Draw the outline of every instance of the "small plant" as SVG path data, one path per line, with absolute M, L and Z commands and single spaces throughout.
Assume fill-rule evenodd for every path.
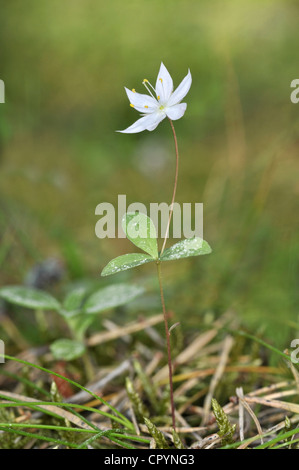
M 195 256 L 209 254 L 211 249 L 208 243 L 199 237 L 182 240 L 169 248 L 165 249 L 172 217 L 178 179 L 179 156 L 177 139 L 173 121 L 182 118 L 188 105 L 181 102 L 190 89 L 192 81 L 190 70 L 177 89 L 173 92 L 173 80 L 162 62 L 154 88 L 146 78 L 142 81 L 149 95 L 137 93 L 135 89 L 131 90 L 125 88 L 131 107 L 142 113 L 142 117 L 125 130 L 117 132 L 128 133 L 138 133 L 145 130 L 153 131 L 163 119 L 168 118 L 172 130 L 175 146 L 176 161 L 175 170 L 175 177 L 167 227 L 161 250 L 159 253 L 155 226 L 151 219 L 140 212 L 125 214 L 122 221 L 123 230 L 130 241 L 145 253 L 131 253 L 120 256 L 109 262 L 102 272 L 102 276 L 110 275 L 151 262 L 156 263 L 162 305 L 164 317 L 169 375 L 170 394 L 172 421 L 173 428 L 175 429 L 175 411 L 173 393 L 171 352 L 170 343 L 170 333 L 163 291 L 161 266 L 163 261 L 170 261 Z
M 219 428 L 218 434 L 222 441 L 222 445 L 232 444 L 234 442 L 233 440 L 233 436 L 235 432 L 236 425 L 231 425 L 227 416 L 222 408 L 215 398 L 213 398 L 211 404 L 212 404 L 212 408 L 215 418 Z
M 107 286 L 90 293 L 86 287 L 78 287 L 69 292 L 61 303 L 49 293 L 39 289 L 23 286 L 8 286 L 0 289 L 0 297 L 9 303 L 30 309 L 38 313 L 39 318 L 46 311 L 56 311 L 66 322 L 70 330 L 71 338 L 62 338 L 58 339 L 51 344 L 50 348 L 54 358 L 58 360 L 62 359 L 68 361 L 81 357 L 85 358 L 86 374 L 91 376 L 91 367 L 86 355 L 85 338 L 86 332 L 93 322 L 98 314 L 102 312 L 125 304 L 144 292 L 143 287 L 132 284 L 120 283 Z

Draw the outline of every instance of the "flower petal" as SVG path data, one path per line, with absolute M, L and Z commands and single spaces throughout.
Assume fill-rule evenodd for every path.
M 125 90 L 127 94 L 128 98 L 130 102 L 137 111 L 144 113 L 151 113 L 156 110 L 159 104 L 158 101 L 153 98 L 152 97 L 145 94 L 141 94 L 134 91 L 134 92 L 125 87 Z
M 126 129 L 121 131 L 117 131 L 117 132 L 126 133 L 138 133 L 147 130 L 151 131 L 155 129 L 162 120 L 166 117 L 166 113 L 154 113 L 144 116 L 138 120 L 132 125 Z
M 172 106 L 179 103 L 186 95 L 188 92 L 191 86 L 192 82 L 192 77 L 190 71 L 189 69 L 187 74 L 180 84 L 172 94 L 169 99 L 167 104 L 168 106 Z
M 166 118 L 166 114 L 163 112 L 164 113 L 159 112 L 161 113 L 157 113 L 153 114 L 153 120 L 151 124 L 147 126 L 147 130 L 149 131 L 153 131 L 164 118 Z M 155 120 L 154 118 L 155 116 Z
M 166 102 L 169 98 L 173 90 L 173 81 L 168 71 L 164 65 L 162 61 L 161 64 L 156 83 L 156 88 L 155 88 L 157 96 L 158 97 L 160 102 Z
M 186 110 L 187 106 L 187 104 L 185 103 L 179 103 L 181 104 L 177 104 L 170 107 L 167 107 L 165 111 L 167 116 L 168 117 L 172 120 L 176 120 L 181 118 L 184 114 Z

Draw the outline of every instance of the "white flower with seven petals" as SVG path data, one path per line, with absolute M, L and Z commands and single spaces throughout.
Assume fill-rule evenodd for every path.
M 137 133 L 146 130 L 153 131 L 163 119 L 167 117 L 172 120 L 180 119 L 184 114 L 188 104 L 180 102 L 188 92 L 191 86 L 192 80 L 190 70 L 175 91 L 173 91 L 173 80 L 162 62 L 160 68 L 158 75 L 155 89 L 146 78 L 142 83 L 146 88 L 150 95 L 137 93 L 134 88 L 132 91 L 125 87 L 126 92 L 130 102 L 130 106 L 142 113 L 142 117 L 132 125 L 126 129 L 118 132 L 127 133 Z

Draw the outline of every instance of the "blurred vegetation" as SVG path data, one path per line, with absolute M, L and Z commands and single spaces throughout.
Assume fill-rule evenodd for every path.
M 187 97 L 188 109 L 183 119 L 176 123 L 181 158 L 177 202 L 204 202 L 204 237 L 213 248 L 213 255 L 164 265 L 167 305 L 183 323 L 183 327 L 200 329 L 203 317 L 232 311 L 279 347 L 289 347 L 289 338 L 298 337 L 298 283 L 299 279 L 298 198 L 299 193 L 298 172 L 298 107 L 290 102 L 290 83 L 298 74 L 298 3 L 290 0 L 215 0 L 113 1 L 78 0 L 42 2 L 38 0 L 14 0 L 2 3 L 0 23 L 1 61 L 0 77 L 6 84 L 6 103 L 0 106 L 0 285 L 23 282 L 34 264 L 52 257 L 58 258 L 65 266 L 65 282 L 72 282 L 84 278 L 100 281 L 101 268 L 112 258 L 133 249 L 126 239 L 96 239 L 94 229 L 97 218 L 94 213 L 96 205 L 105 201 L 116 203 L 118 194 L 126 194 L 128 203 L 139 201 L 144 203 L 170 201 L 174 174 L 174 151 L 171 131 L 166 120 L 152 133 L 121 135 L 114 130 L 125 128 L 137 119 L 137 113 L 129 107 L 123 86 L 141 91 L 143 78 L 155 80 L 162 59 L 177 85 L 190 69 L 193 77 L 193 85 Z M 157 286 L 151 266 L 145 266 L 117 277 L 116 282 L 132 278 L 146 284 L 155 296 Z M 152 311 L 160 308 L 158 298 L 142 308 Z

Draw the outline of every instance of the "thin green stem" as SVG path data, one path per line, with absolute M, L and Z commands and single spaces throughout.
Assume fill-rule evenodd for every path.
M 87 433 L 92 434 L 96 433 L 101 435 L 105 435 L 105 432 L 102 432 L 90 429 L 85 429 L 72 427 L 53 425 L 47 425 L 32 423 L 0 423 L 0 427 L 3 428 L 10 428 L 8 429 L 19 428 L 21 429 L 26 428 L 35 429 L 39 429 L 43 430 L 43 429 L 59 431 L 76 432 Z
M 58 445 L 62 445 L 73 448 L 82 448 L 92 441 L 102 437 L 107 437 L 111 441 L 116 443 L 120 446 L 125 448 L 134 449 L 136 448 L 116 438 L 119 437 L 124 437 L 118 433 L 114 433 L 110 431 L 103 431 L 97 432 L 94 436 L 89 439 L 85 441 L 81 445 L 70 442 L 52 438 L 35 433 L 30 433 L 17 428 L 45 429 L 60 431 L 88 433 L 93 433 L 96 431 L 65 427 L 46 425 L 27 424 L 13 423 L 0 423 L 0 430 L 6 432 L 18 434 L 27 437 L 31 437 L 35 439 L 43 440 L 48 442 L 52 442 Z M 137 440 L 133 435 L 132 440 Z M 123 436 L 126 438 L 128 436 Z
M 165 329 L 167 348 L 169 379 L 170 392 L 171 410 L 173 428 L 175 429 L 175 411 L 173 391 L 172 366 L 171 355 L 170 334 L 168 326 L 168 322 L 165 304 L 162 282 L 161 264 L 160 261 L 157 261 L 157 268 L 160 290 L 161 300 L 164 318 Z M 171 119 L 169 119 L 174 138 L 176 158 L 175 177 L 172 198 L 170 208 L 168 221 L 160 256 L 163 254 L 169 233 L 170 226 L 173 212 L 173 208 L 175 200 L 178 178 L 179 161 L 179 157 L 178 144 L 175 129 L 173 123 Z
M 84 365 L 86 377 L 89 382 L 93 379 L 95 374 L 92 362 L 88 352 L 89 351 L 85 351 L 82 356 L 82 360 Z
M 41 309 L 36 309 L 35 312 L 35 316 L 38 327 L 41 333 L 44 337 L 47 337 L 48 329 L 49 329 L 48 326 L 45 311 Z
M 88 393 L 89 395 L 98 400 L 103 404 L 109 407 L 109 409 L 117 415 L 121 420 L 123 425 L 129 429 L 133 430 L 134 428 L 133 424 L 121 413 L 114 407 L 107 402 L 102 398 L 95 393 L 89 390 L 83 386 L 76 382 L 55 372 L 43 367 L 18 358 L 9 355 L 3 354 L 5 355 L 0 355 L 6 359 L 15 361 L 19 363 L 24 364 L 45 372 L 53 376 L 59 377 L 64 380 L 82 390 Z M 116 416 L 110 415 L 110 419 L 115 419 Z
M 175 409 L 174 404 L 173 387 L 172 370 L 171 351 L 170 338 L 170 334 L 168 326 L 168 322 L 166 310 L 162 282 L 162 278 L 161 265 L 160 261 L 157 261 L 157 268 L 161 300 L 164 318 L 165 330 L 167 347 L 168 365 L 169 375 L 170 397 L 171 406 L 172 424 L 175 430 Z
M 61 402 L 51 402 L 39 401 L 35 402 L 29 401 L 22 401 L 15 398 L 8 397 L 0 392 L 0 398 L 13 401 L 5 403 L 0 403 L 0 409 L 3 408 L 26 406 L 27 408 L 37 410 L 56 418 L 63 419 L 63 416 L 49 410 L 44 407 L 47 406 L 53 406 L 57 407 L 68 408 L 70 412 L 76 416 L 92 428 L 98 431 L 98 427 L 91 422 L 80 414 L 75 411 L 75 408 L 79 408 L 83 411 L 89 411 L 106 417 L 123 425 L 123 421 L 118 417 L 110 414 L 111 413 L 101 411 L 96 408 L 86 406 L 78 404 L 73 404 Z
M 175 129 L 173 123 L 171 119 L 169 119 L 170 124 L 172 129 L 174 139 L 176 156 L 176 161 L 175 178 L 173 192 L 170 208 L 169 217 L 166 231 L 161 251 L 160 255 L 162 255 L 163 251 L 164 251 L 167 240 L 169 233 L 170 225 L 173 212 L 173 207 L 175 200 L 177 186 L 178 178 L 179 161 L 179 157 L 178 144 Z
M 51 398 L 51 396 L 50 392 L 39 386 L 30 380 L 15 373 L 10 372 L 3 369 L 2 371 L 1 369 L 1 375 L 3 375 L 12 378 L 17 381 L 24 384 L 26 386 L 31 388 L 37 392 L 41 393 L 49 398 Z
M 48 442 L 52 442 L 57 445 L 61 445 L 73 448 L 78 448 L 77 444 L 72 443 L 70 442 L 57 439 L 51 438 L 47 436 L 43 436 L 35 433 L 30 433 L 28 432 L 15 429 L 3 428 L 0 427 L 0 430 L 14 434 L 17 434 L 23 436 L 41 440 Z

